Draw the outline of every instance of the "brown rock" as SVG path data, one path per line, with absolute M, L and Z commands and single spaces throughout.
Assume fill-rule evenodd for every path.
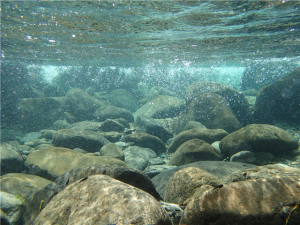
M 159 155 L 164 152 L 166 151 L 166 147 L 164 143 L 157 137 L 153 135 L 148 134 L 143 132 L 135 132 L 131 134 L 129 134 L 124 136 L 123 141 L 126 142 L 133 142 L 135 146 L 136 145 L 145 148 L 149 148 L 155 152 Z
M 157 200 L 147 193 L 132 186 L 111 178 L 105 175 L 93 175 L 75 182 L 67 187 L 62 191 L 52 198 L 48 205 L 44 208 L 37 218 L 35 222 L 36 225 L 43 225 L 47 223 L 53 224 L 57 223 L 66 224 L 79 224 L 83 223 L 88 224 L 163 224 L 173 225 L 166 211 L 161 206 Z
M 174 165 L 179 166 L 199 161 L 217 160 L 221 160 L 221 156 L 217 150 L 205 141 L 198 139 L 195 138 L 187 141 L 180 145 L 173 155 L 172 156 L 169 162 L 169 165 Z
M 186 207 L 182 218 L 179 224 L 189 224 L 193 225 L 210 224 L 218 225 L 233 224 L 253 224 L 275 225 L 286 224 L 286 219 L 292 214 L 289 220 L 288 224 L 299 224 L 300 212 L 296 210 L 292 211 L 293 209 L 300 200 L 300 191 L 299 187 L 300 177 L 300 169 L 287 169 L 283 167 L 277 170 L 265 168 L 268 172 L 264 171 L 259 174 L 258 171 L 262 171 L 264 167 L 257 167 L 252 169 L 256 171 L 256 179 L 248 178 L 248 172 L 244 181 L 236 180 L 239 182 L 228 183 L 208 191 L 200 196 L 193 195 Z M 241 173 L 241 177 L 245 177 L 245 172 Z M 255 175 L 250 170 L 249 173 Z
M 209 173 L 205 171 L 195 167 L 188 167 L 180 170 L 173 174 L 168 183 L 165 192 L 164 200 L 167 202 L 182 204 L 189 198 L 201 187 L 208 184 L 211 188 L 219 185 L 220 181 L 216 177 Z
M 228 135 L 228 134 L 225 130 L 219 129 L 191 129 L 182 132 L 175 136 L 175 137 L 172 142 L 168 148 L 167 153 L 171 153 L 175 152 L 178 147 L 185 142 L 192 139 L 197 138 L 207 142 L 210 144 L 214 143 L 213 142 L 222 140 L 224 137 Z
M 96 156 L 82 153 L 65 148 L 56 147 L 37 151 L 28 155 L 27 159 L 25 163 L 27 173 L 38 175 L 47 179 L 52 180 L 56 179 L 60 175 L 70 170 L 77 168 L 83 168 L 88 166 L 97 165 L 110 165 L 115 164 L 121 166 L 127 166 L 124 162 L 118 159 L 105 156 Z
M 265 124 L 251 124 L 239 130 L 228 135 L 220 141 L 220 148 L 222 152 L 225 156 L 231 156 L 236 153 L 241 151 L 262 152 L 269 152 L 275 155 L 282 154 L 288 154 L 297 149 L 298 147 L 298 143 L 296 139 L 284 130 L 274 126 Z
M 122 150 L 119 146 L 114 143 L 110 143 L 108 144 L 103 146 L 100 150 L 100 156 L 108 156 L 114 158 L 120 159 L 120 160 L 124 161 L 125 158 Z

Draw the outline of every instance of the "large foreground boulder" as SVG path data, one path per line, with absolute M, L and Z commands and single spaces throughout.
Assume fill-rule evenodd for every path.
M 224 155 L 229 157 L 238 152 L 247 150 L 253 152 L 269 152 L 275 155 L 282 154 L 288 154 L 297 149 L 298 147 L 298 143 L 296 139 L 291 135 L 282 129 L 275 126 L 264 124 L 251 124 L 239 130 L 228 135 L 220 141 L 220 147 L 221 150 Z
M 67 224 L 150 224 L 173 225 L 166 211 L 161 206 L 157 200 L 147 193 L 130 185 L 124 183 L 105 175 L 93 175 L 75 182 L 67 187 L 62 191 L 52 198 L 48 205 L 41 211 L 35 222 L 36 225 L 43 225 L 48 223 L 53 224 L 58 223 Z
M 275 121 L 287 122 L 294 123 L 294 122 L 299 123 L 300 121 L 300 66 L 299 68 L 288 74 L 274 83 L 262 88 L 258 91 L 256 100 L 254 116 L 257 123 L 272 123 Z
M 93 166 L 84 168 L 80 168 L 69 171 L 58 177 L 54 182 L 39 190 L 35 192 L 32 198 L 28 202 L 25 206 L 25 212 L 24 216 L 25 224 L 32 224 L 37 217 L 41 209 L 45 208 L 52 198 L 58 193 L 66 188 L 67 186 L 72 184 L 77 181 L 92 175 L 100 174 L 107 175 L 113 178 L 121 181 L 128 184 L 136 187 L 148 193 L 158 200 L 162 200 L 162 197 L 159 195 L 149 177 L 140 171 L 132 168 L 118 166 L 112 165 L 105 165 L 101 166 Z M 40 205 L 43 200 L 43 203 L 40 210 Z
M 300 178 L 300 169 L 280 167 L 272 168 L 257 167 L 242 171 L 236 175 L 237 179 L 231 180 L 235 182 L 226 183 L 210 190 L 199 196 L 194 195 L 190 200 L 186 207 L 182 218 L 180 224 L 194 225 L 211 224 L 217 225 L 234 224 L 252 224 L 276 225 L 284 224 L 295 225 L 299 223 L 300 217 L 300 211 L 295 209 L 299 208 L 300 194 L 300 190 L 299 186 Z

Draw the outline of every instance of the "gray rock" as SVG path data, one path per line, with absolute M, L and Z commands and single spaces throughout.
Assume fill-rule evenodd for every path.
M 89 152 L 97 152 L 106 144 L 110 143 L 105 137 L 98 132 L 91 131 L 87 130 L 63 129 L 56 132 L 53 139 L 52 143 L 53 145 L 58 147 L 75 148 L 80 148 L 85 150 Z
M 173 134 L 165 128 L 159 123 L 153 119 L 149 117 L 142 115 L 140 115 L 136 118 L 135 123 L 135 127 L 136 127 L 140 128 L 138 129 L 144 132 L 158 137 L 164 142 L 173 137 Z
M 141 190 L 107 176 L 103 175 L 93 175 L 75 182 L 68 186 L 62 191 L 55 196 L 51 200 L 38 216 L 35 222 L 36 225 L 43 225 L 46 223 L 54 223 L 59 220 L 62 223 L 78 224 L 82 223 L 99 224 L 114 224 L 118 223 L 123 224 L 134 224 L 138 223 L 143 224 L 150 224 L 173 225 L 166 211 L 161 206 L 157 200 L 147 193 Z M 86 209 L 85 205 L 88 205 L 90 209 Z M 82 190 L 86 190 L 83 195 Z
M 206 128 L 202 123 L 195 121 L 191 121 L 187 122 L 187 123 L 183 130 L 186 131 L 184 130 L 195 129 L 206 129 Z
M 102 96 L 105 99 L 112 105 L 117 107 L 124 108 L 130 111 L 136 111 L 138 108 L 137 100 L 134 95 L 130 92 L 124 89 L 115 89 L 109 93 Z
M 228 135 L 228 134 L 225 130 L 221 129 L 191 129 L 182 132 L 175 136 L 175 137 L 172 142 L 168 148 L 167 153 L 171 153 L 175 152 L 178 147 L 185 142 L 192 139 L 197 138 L 207 142 L 210 144 L 216 141 L 221 141 L 224 137 Z
M 270 124 L 275 121 L 279 122 L 298 123 L 299 125 L 300 119 L 300 68 L 298 68 L 270 85 L 263 87 L 258 91 L 256 101 L 255 107 L 254 118 L 256 123 L 265 123 Z
M 134 133 L 126 135 L 123 137 L 123 141 L 126 142 L 131 142 L 135 144 L 133 145 L 139 146 L 145 148 L 149 148 L 153 150 L 156 154 L 160 155 L 160 154 L 165 152 L 166 151 L 166 147 L 164 143 L 158 137 L 142 132 L 134 132 Z
M 93 114 L 96 109 L 106 104 L 106 103 L 94 98 L 85 91 L 81 89 L 77 88 L 71 88 L 67 93 L 64 99 L 64 102 L 62 108 L 63 109 L 67 112 L 69 112 L 73 114 L 75 118 L 75 120 L 79 121 L 90 120 L 94 118 Z
M 121 148 L 117 145 L 113 143 L 109 143 L 109 144 L 103 146 L 100 150 L 100 156 L 108 156 L 114 158 L 120 159 L 120 160 L 124 161 L 125 157 L 123 152 Z
M 0 207 L 7 217 L 9 221 L 9 224 L 14 225 L 22 225 L 22 204 L 23 206 L 22 200 L 21 200 L 14 195 L 4 192 L 1 191 L 0 194 L 0 199 L 1 199 L 0 203 Z
M 187 141 L 180 145 L 172 156 L 168 164 L 170 165 L 179 166 L 199 161 L 212 160 L 222 160 L 221 156 L 218 151 L 205 141 L 196 138 Z
M 234 162 L 212 161 L 202 161 L 194 163 L 193 163 L 171 169 L 161 173 L 151 179 L 156 189 L 160 194 L 162 196 L 164 196 L 165 188 L 171 176 L 177 171 L 183 168 L 190 167 L 196 167 L 200 169 L 204 170 L 212 174 L 218 178 L 219 179 L 231 174 L 234 172 L 242 170 L 247 168 L 256 167 L 256 165 L 249 164 L 245 163 Z
M 111 142 L 117 142 L 122 138 L 122 134 L 118 132 L 112 131 L 110 132 L 105 132 L 101 133 L 105 138 Z
M 173 169 L 178 167 L 177 166 L 163 165 L 149 165 L 151 166 L 147 166 L 145 170 L 143 172 L 146 174 L 151 178 L 152 178 L 161 173 L 167 170 Z
M 1 166 L 1 175 L 3 175 L 9 173 L 18 173 L 23 171 L 24 169 L 24 160 L 21 154 L 17 152 L 11 148 L 1 145 L 0 148 L 0 152 L 1 162 L 0 160 Z
M 206 93 L 201 95 L 196 96 L 192 101 L 186 108 L 186 109 L 181 112 L 178 117 L 178 124 L 176 129 L 176 133 L 181 132 L 189 121 L 196 121 L 202 123 L 206 127 L 210 129 L 223 129 L 230 133 L 239 129 L 242 127 L 241 123 L 239 122 L 228 103 L 226 99 L 222 96 L 218 94 L 214 93 Z
M 99 131 L 99 127 L 100 127 L 102 123 L 100 122 L 86 121 L 82 121 L 80 122 L 79 122 L 68 125 L 66 129 L 84 130 L 95 131 Z
M 246 125 L 248 121 L 249 113 L 249 106 L 247 101 L 245 97 L 242 92 L 240 92 L 226 85 L 213 82 L 199 81 L 201 82 L 196 82 L 186 87 L 185 92 L 185 96 L 186 104 L 189 105 L 192 101 L 194 99 L 198 96 L 201 95 L 208 93 L 212 93 L 217 94 L 225 98 L 229 105 L 234 115 L 239 121 L 241 124 Z M 203 123 L 206 127 L 210 128 L 212 128 L 207 126 Z
M 1 218 L 0 224 L 3 225 L 10 225 L 10 222 L 8 217 L 0 208 L 0 220 Z
M 175 97 L 164 95 L 158 95 L 160 96 L 156 96 L 140 108 L 133 114 L 135 119 L 140 115 L 145 115 L 145 116 L 157 119 L 162 118 L 171 118 L 177 116 L 180 112 L 180 111 L 184 109 L 185 105 L 185 101 L 181 99 L 179 99 Z
M 130 111 L 126 109 L 113 106 L 102 106 L 95 111 L 95 116 L 98 121 L 104 121 L 107 119 L 117 119 L 122 118 L 129 122 L 134 122 L 134 118 Z
M 174 204 L 161 201 L 160 202 L 159 202 L 164 209 L 165 209 L 170 217 L 173 224 L 174 225 L 180 224 L 179 223 L 184 211 L 183 210 L 178 204 Z
M 138 169 L 142 171 L 147 167 L 151 158 L 156 158 L 157 156 L 157 154 L 152 150 L 148 148 L 144 148 L 136 146 L 132 146 L 127 148 L 123 151 L 125 158 L 125 162 L 130 168 L 134 168 Z
M 106 120 L 100 125 L 99 129 L 104 132 L 108 132 L 113 131 L 120 132 L 124 131 L 125 127 L 120 123 L 114 120 L 108 119 Z
M 224 155 L 229 157 L 238 152 L 247 150 L 253 152 L 269 152 L 275 155 L 283 154 L 288 155 L 294 150 L 298 149 L 298 143 L 296 139 L 284 130 L 274 126 L 265 124 L 251 124 L 226 136 L 226 137 L 221 140 L 220 145 L 221 150 Z
M 40 132 L 33 132 L 26 134 L 25 137 L 20 138 L 19 141 L 22 145 L 23 144 L 26 142 L 30 141 L 35 142 L 37 139 L 42 138 L 42 133 Z

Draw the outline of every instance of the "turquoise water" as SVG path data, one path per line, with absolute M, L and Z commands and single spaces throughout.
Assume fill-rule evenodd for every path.
M 299 61 L 299 23 L 300 19 L 299 10 L 300 5 L 299 1 L 282 1 L 133 1 L 7 1 L 2 1 L 1 28 L 2 60 L 18 60 L 25 63 L 48 65 L 76 65 L 119 66 L 123 67 L 155 65 L 171 65 L 180 67 L 189 66 L 245 66 L 247 62 L 255 60 L 270 61 Z

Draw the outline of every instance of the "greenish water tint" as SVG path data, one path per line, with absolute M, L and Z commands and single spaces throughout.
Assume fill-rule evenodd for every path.
M 2 60 L 18 60 L 29 64 L 72 65 L 120 66 L 124 67 L 149 65 L 204 66 L 244 66 L 247 62 L 255 60 L 275 61 L 279 60 L 292 61 L 299 60 L 300 44 L 300 21 L 300 1 L 287 1 L 279 1 L 1 1 L 1 50 Z

